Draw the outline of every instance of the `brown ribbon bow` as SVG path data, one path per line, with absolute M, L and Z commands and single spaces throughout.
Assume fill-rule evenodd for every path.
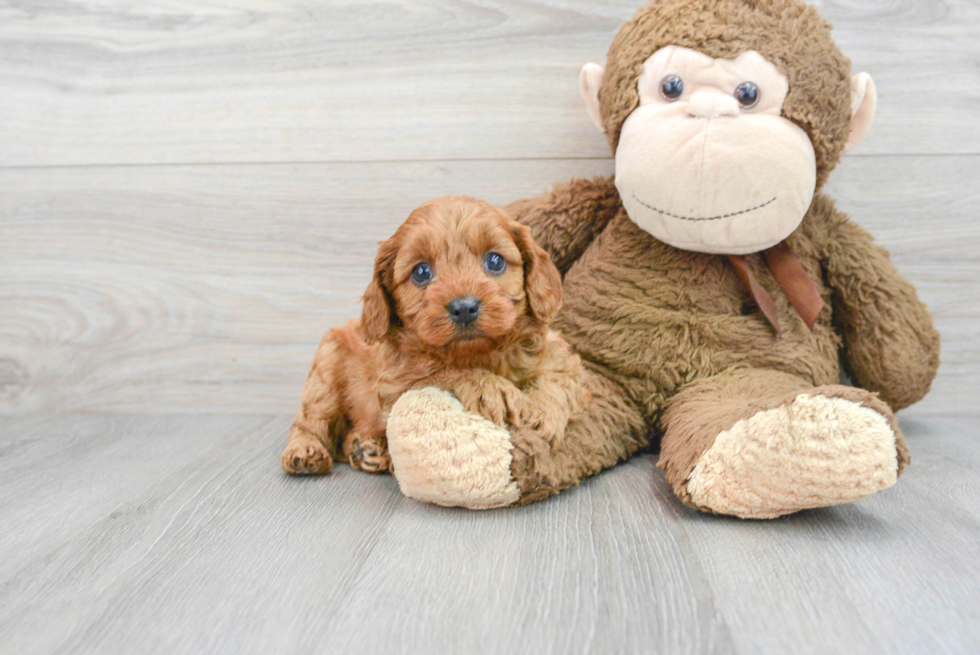
M 801 316 L 811 331 L 824 303 L 819 291 L 815 284 L 787 243 L 784 241 L 764 251 L 762 255 L 768 270 L 791 304 Z M 755 301 L 778 335 L 781 331 L 774 301 L 754 276 L 743 255 L 727 255 L 739 278 L 751 293 Z

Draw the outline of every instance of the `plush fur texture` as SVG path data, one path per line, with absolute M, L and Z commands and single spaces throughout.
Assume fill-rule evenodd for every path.
M 688 384 L 668 401 L 662 419 L 668 433 L 664 435 L 660 465 L 678 496 L 687 504 L 711 511 L 722 511 L 721 507 L 709 508 L 698 503 L 690 486 L 696 467 L 705 468 L 705 458 L 716 449 L 719 439 L 728 442 L 723 451 L 730 469 L 758 484 L 771 484 L 769 501 L 756 508 L 756 517 L 773 517 L 800 509 L 837 504 L 857 492 L 870 490 L 875 466 L 867 466 L 862 475 L 860 445 L 864 439 L 861 423 L 853 419 L 873 414 L 884 429 L 868 437 L 878 447 L 894 454 L 889 466 L 897 478 L 909 460 L 908 449 L 891 409 L 876 395 L 865 390 L 837 385 L 813 387 L 797 376 L 774 370 L 737 369 Z M 736 497 L 745 485 L 727 478 L 712 480 L 702 473 L 703 486 L 738 490 L 727 495 Z M 787 483 L 786 477 L 804 480 L 793 468 L 821 469 L 823 477 L 798 486 Z M 730 502 L 724 508 L 730 511 L 737 504 L 740 516 L 754 516 L 750 501 Z M 831 400 L 846 402 L 852 411 L 839 411 Z M 853 472 L 856 456 L 859 475 Z M 781 411 L 796 406 L 798 411 Z M 737 434 L 731 431 L 739 424 Z
M 650 442 L 651 435 L 662 435 L 660 464 L 681 501 L 702 511 L 760 517 L 851 500 L 886 486 L 908 461 L 908 451 L 892 412 L 920 400 L 928 391 L 939 364 L 939 336 L 923 303 L 868 233 L 835 208 L 831 200 L 818 192 L 803 220 L 787 241 L 825 302 L 811 331 L 783 294 L 757 254 L 745 257 L 753 274 L 775 302 L 782 333 L 777 337 L 725 256 L 682 251 L 655 239 L 636 225 L 624 210 L 612 178 L 563 183 L 544 196 L 514 203 L 506 209 L 529 229 L 562 271 L 565 303 L 554 324 L 583 359 L 592 400 L 556 448 L 521 429 L 511 429 L 512 475 L 524 503 L 542 499 L 624 459 Z M 819 189 L 846 146 L 851 123 L 850 64 L 830 39 L 829 26 L 813 8 L 798 0 L 654 0 L 623 26 L 610 48 L 605 81 L 599 93 L 602 120 L 615 153 L 623 121 L 638 105 L 636 85 L 644 61 L 659 47 L 672 44 L 696 49 L 713 57 L 733 58 L 749 49 L 759 51 L 787 76 L 791 87 L 782 113 L 808 133 L 816 151 Z M 784 475 L 775 489 L 755 483 L 769 471 L 824 460 L 827 485 L 800 482 Z M 787 427 L 788 408 L 808 417 L 801 433 Z M 841 363 L 862 390 L 838 386 Z M 770 436 L 786 456 L 761 459 Z M 425 431 L 425 424 L 401 424 L 401 436 Z M 737 457 L 740 438 L 751 457 Z M 882 453 L 894 459 L 882 464 Z
M 831 506 L 859 499 L 895 484 L 901 466 L 895 433 L 886 416 L 873 409 L 840 397 L 819 393 L 800 395 L 785 405 L 759 412 L 720 433 L 709 450 L 702 454 L 684 486 L 692 505 L 745 518 L 772 518 L 804 509 Z
M 397 481 L 404 494 L 416 499 L 440 505 L 463 506 L 472 509 L 486 509 L 510 505 L 520 500 L 521 494 L 511 474 L 513 446 L 507 429 L 466 411 L 453 394 L 432 387 L 404 393 L 394 405 L 388 427 L 393 434 L 405 434 L 409 437 L 390 441 L 392 461 L 397 469 Z M 425 431 L 416 431 L 411 428 L 422 425 L 426 426 Z
M 528 229 L 487 203 L 464 197 L 449 197 L 430 202 L 417 209 L 378 251 L 373 279 L 365 294 L 362 318 L 328 332 L 319 348 L 303 394 L 302 403 L 281 461 L 287 473 L 326 473 L 338 457 L 365 471 L 380 472 L 390 469 L 385 427 L 392 404 L 408 389 L 434 386 L 452 391 L 466 409 L 497 423 L 522 427 L 551 444 L 559 444 L 568 422 L 581 412 L 586 397 L 580 360 L 547 325 L 561 304 L 560 276 L 547 254 L 532 241 Z M 469 297 L 480 301 L 477 319 L 464 326 L 450 319 L 450 300 Z M 422 262 L 428 264 L 432 278 L 421 283 L 413 280 L 413 271 Z M 496 252 L 507 264 L 501 272 L 488 269 L 487 254 Z
M 511 207 L 547 248 L 554 241 L 566 257 L 577 251 L 580 255 L 564 274 L 565 306 L 555 323 L 592 371 L 601 371 L 609 383 L 604 399 L 617 394 L 617 405 L 634 411 L 610 411 L 593 404 L 566 435 L 565 443 L 575 443 L 575 432 L 588 424 L 609 424 L 608 439 L 616 444 L 598 450 L 614 452 L 617 445 L 630 452 L 645 444 L 647 428 L 663 434 L 661 464 L 682 501 L 694 505 L 684 486 L 695 464 L 719 434 L 739 420 L 787 401 L 786 396 L 822 394 L 839 380 L 841 357 L 852 378 L 870 391 L 856 390 L 863 398 L 882 397 L 869 405 L 891 421 L 893 412 L 924 397 L 938 368 L 939 339 L 927 310 L 870 235 L 838 211 L 827 197 L 818 194 L 801 227 L 788 240 L 826 302 L 811 334 L 758 257 L 747 258 L 756 277 L 774 299 L 783 334 L 777 338 L 725 257 L 675 250 L 642 231 L 620 209 L 593 240 L 572 225 L 581 220 L 593 229 L 608 215 L 554 211 L 569 206 L 571 197 L 581 192 L 597 206 L 609 206 L 595 199 L 604 191 L 608 203 L 617 196 L 612 180 L 600 179 L 561 185 L 535 203 L 524 201 Z M 907 451 L 896 423 L 895 437 L 901 465 L 907 460 Z M 524 475 L 515 458 L 514 474 L 521 486 Z M 686 420 L 701 426 L 697 431 L 682 427 Z M 707 393 L 693 393 L 705 384 Z M 595 432 L 588 439 L 603 441 Z

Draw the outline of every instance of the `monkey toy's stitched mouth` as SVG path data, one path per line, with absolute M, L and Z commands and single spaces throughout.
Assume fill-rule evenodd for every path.
M 739 211 L 711 217 L 689 217 L 677 215 L 657 208 L 645 202 L 633 193 L 633 198 L 642 205 L 656 212 L 666 216 L 682 220 L 698 222 L 703 221 L 713 221 L 745 214 L 761 209 L 775 202 L 778 199 L 775 197 L 763 203 L 753 207 Z

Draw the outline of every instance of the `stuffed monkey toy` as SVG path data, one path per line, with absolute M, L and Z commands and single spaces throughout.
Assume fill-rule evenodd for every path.
M 660 437 L 659 465 L 680 501 L 700 511 L 763 519 L 853 501 L 894 485 L 910 457 L 894 413 L 926 395 L 939 365 L 939 338 L 929 312 L 880 246 L 820 191 L 842 155 L 859 143 L 873 121 L 876 89 L 868 74 L 851 75 L 850 63 L 831 39 L 830 26 L 814 8 L 799 0 L 653 0 L 620 29 L 610 48 L 605 68 L 589 63 L 579 81 L 590 116 L 607 137 L 615 157 L 615 178 L 570 181 L 542 196 L 510 204 L 508 211 L 529 228 L 563 273 L 564 304 L 555 325 L 583 359 L 592 400 L 556 447 L 520 429 L 507 430 L 466 412 L 451 394 L 429 388 L 406 393 L 396 404 L 387 423 L 392 466 L 403 493 L 425 502 L 479 508 L 524 504 L 542 499 L 620 462 Z M 841 365 L 857 387 L 839 385 Z

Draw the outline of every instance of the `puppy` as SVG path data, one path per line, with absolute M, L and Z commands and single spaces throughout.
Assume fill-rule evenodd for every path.
M 334 460 L 347 461 L 355 468 L 374 473 L 390 470 L 385 430 L 389 410 L 401 394 L 410 389 L 433 386 L 452 391 L 468 411 L 475 412 L 496 423 L 534 430 L 554 444 L 563 436 L 567 423 L 582 411 L 586 399 L 581 361 L 548 325 L 561 303 L 561 277 L 547 253 L 533 241 L 530 231 L 490 204 L 467 197 L 446 197 L 420 206 L 378 250 L 373 278 L 364 295 L 362 316 L 326 334 L 315 356 L 281 462 L 283 469 L 289 474 L 322 474 L 330 472 Z

